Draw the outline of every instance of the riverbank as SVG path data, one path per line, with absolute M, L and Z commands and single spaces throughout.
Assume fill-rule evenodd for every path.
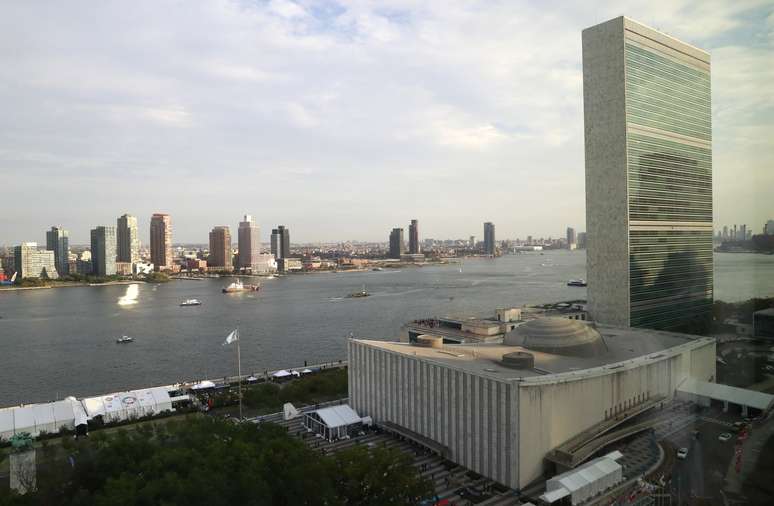
M 119 280 L 115 281 L 110 281 L 102 283 L 74 282 L 65 281 L 61 282 L 53 282 L 49 285 L 39 286 L 6 286 L 0 287 L 0 292 L 5 291 L 41 290 L 57 288 L 90 287 L 108 286 L 117 285 L 127 285 L 139 283 L 148 283 L 144 280 Z

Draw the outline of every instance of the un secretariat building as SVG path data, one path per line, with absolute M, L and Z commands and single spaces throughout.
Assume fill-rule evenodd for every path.
M 622 16 L 582 31 L 588 257 L 587 266 L 589 311 L 595 321 L 614 325 L 674 330 L 709 317 L 713 299 L 710 56 L 704 51 Z

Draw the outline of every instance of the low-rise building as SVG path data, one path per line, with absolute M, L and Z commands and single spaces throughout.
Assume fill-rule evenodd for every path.
M 303 263 L 301 258 L 293 257 L 287 257 L 283 258 L 279 258 L 277 261 L 278 270 L 281 272 L 299 271 L 303 270 Z
M 505 334 L 501 342 L 479 342 L 453 345 L 433 336 L 417 336 L 416 342 L 393 342 L 353 339 L 348 342 L 349 404 L 362 416 L 371 416 L 376 424 L 399 427 L 442 448 L 450 460 L 513 489 L 519 489 L 540 478 L 549 467 L 547 457 L 559 450 L 565 442 L 618 418 L 673 398 L 685 380 L 704 385 L 715 381 L 715 339 L 675 333 L 597 325 L 564 317 L 540 317 L 524 322 Z

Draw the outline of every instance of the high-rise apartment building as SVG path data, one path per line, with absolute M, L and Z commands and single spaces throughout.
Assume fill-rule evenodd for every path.
M 278 230 L 278 243 L 280 258 L 287 258 L 291 256 L 290 247 L 290 238 L 289 229 L 284 226 L 280 225 L 277 230 Z
M 622 16 L 582 31 L 588 250 L 587 265 L 589 311 L 596 321 L 615 325 L 670 329 L 708 319 L 713 299 L 710 56 L 704 51 Z
M 161 213 L 156 213 L 152 215 L 150 225 L 150 245 L 151 261 L 156 271 L 166 270 L 170 270 L 173 264 L 172 247 L 172 228 L 170 215 Z
M 97 276 L 110 276 L 116 274 L 116 228 L 108 226 L 98 226 L 91 230 L 90 234 L 91 244 L 91 251 L 92 273 Z
M 475 236 L 471 235 L 470 237 L 469 235 L 469 240 L 468 245 L 471 249 L 475 248 Z
M 571 227 L 567 227 L 566 234 L 567 249 L 574 249 L 577 245 L 576 233 L 575 229 Z
M 280 258 L 279 254 L 280 252 L 280 235 L 278 229 L 272 229 L 270 241 L 270 253 L 276 258 Z
M 496 254 L 495 233 L 495 228 L 494 224 L 490 222 L 486 222 L 484 225 L 484 254 L 493 256 Z
M 215 226 L 209 234 L 209 257 L 207 261 L 208 267 L 220 268 L 229 271 L 232 267 L 231 238 L 230 231 L 228 226 Z
M 414 219 L 410 221 L 409 232 L 409 254 L 419 254 L 420 252 L 419 234 L 418 227 L 418 220 Z
M 140 258 L 139 253 L 139 241 L 137 221 L 136 217 L 128 214 L 124 214 L 117 219 L 116 235 L 117 243 L 117 262 L 134 263 L 139 262 Z
M 403 228 L 393 228 L 390 234 L 389 239 L 389 258 L 400 259 L 401 255 L 405 252 L 404 232 Z
M 59 276 L 65 276 L 69 274 L 69 232 L 60 227 L 52 227 L 46 234 L 46 250 L 54 251 L 55 265 L 56 269 Z
M 243 269 L 252 269 L 257 268 L 259 263 L 265 263 L 260 255 L 260 230 L 258 225 L 253 220 L 251 215 L 244 215 L 244 220 L 239 223 L 238 234 L 239 267 Z
M 765 225 L 764 228 L 764 235 L 774 235 L 774 220 L 768 220 Z
M 58 275 L 55 263 L 55 252 L 50 250 L 39 250 L 36 242 L 25 242 L 18 246 L 14 247 L 14 268 L 19 279 L 28 278 L 42 278 L 57 279 Z

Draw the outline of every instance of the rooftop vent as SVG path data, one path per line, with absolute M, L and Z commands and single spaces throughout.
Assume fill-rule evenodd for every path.
M 519 351 L 502 355 L 502 365 L 514 369 L 534 369 L 534 356 L 530 353 Z
M 424 334 L 417 336 L 416 341 L 416 345 L 420 347 L 435 348 L 443 348 L 443 338 L 438 336 Z

